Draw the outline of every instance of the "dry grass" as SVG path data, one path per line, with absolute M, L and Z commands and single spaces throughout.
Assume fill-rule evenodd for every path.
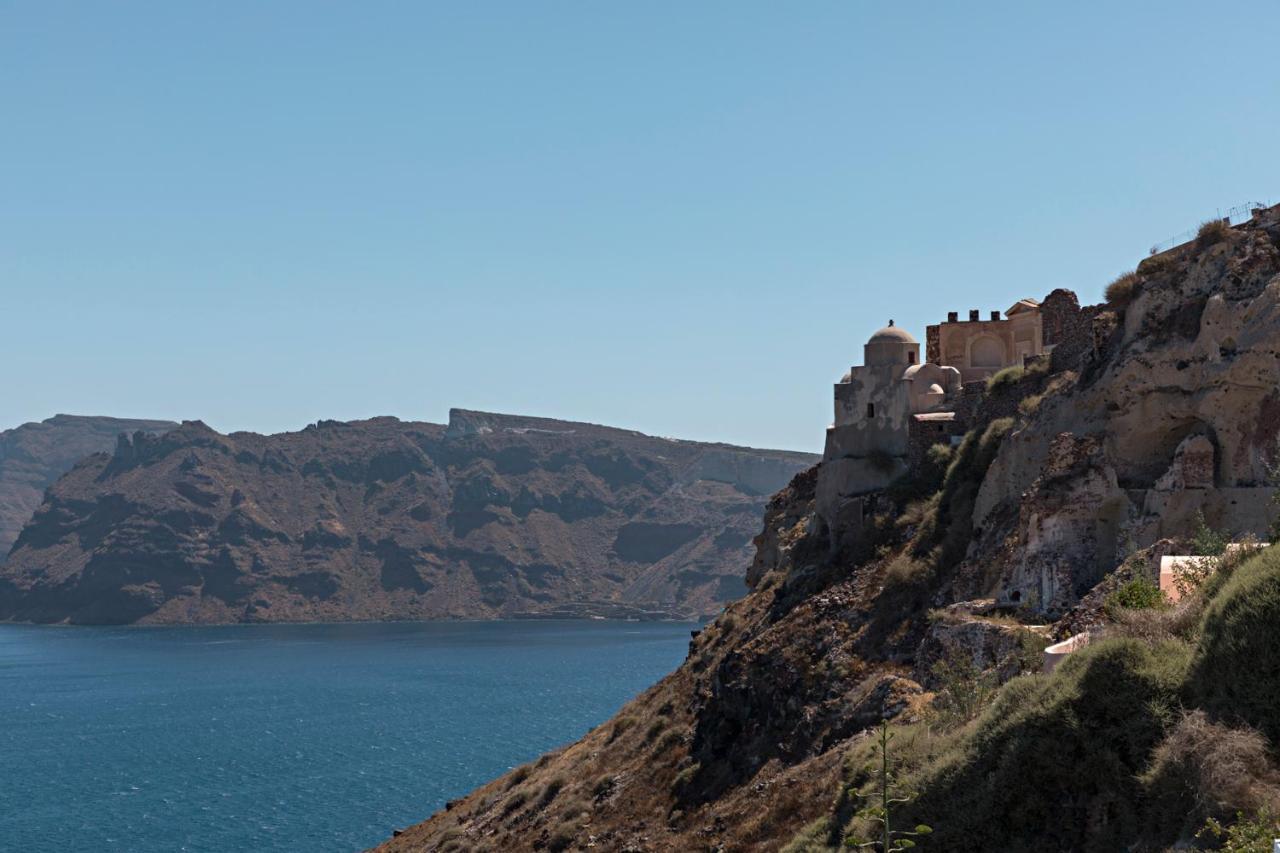
M 1002 369 L 991 376 L 987 382 L 987 390 L 992 391 L 1005 386 L 1014 384 L 1020 381 L 1023 377 L 1025 373 L 1025 368 L 1020 365 L 1014 365 Z
M 1127 307 L 1137 295 L 1140 290 L 1141 282 L 1138 274 L 1134 271 L 1129 271 L 1115 278 L 1105 289 L 1105 299 L 1110 306 L 1119 309 Z
M 566 784 L 567 780 L 562 776 L 557 776 L 549 781 L 543 791 L 539 800 L 539 808 L 544 808 L 554 800 Z
M 530 765 L 526 764 L 516 768 L 510 775 L 506 784 L 506 788 L 509 789 L 526 780 L 532 771 Z
M 1223 241 L 1231 235 L 1232 229 L 1228 222 L 1222 219 L 1211 219 L 1201 224 L 1197 232 L 1195 243 L 1197 248 L 1204 249 Z
M 1225 817 L 1240 812 L 1251 815 L 1267 810 L 1280 811 L 1280 772 L 1270 758 L 1267 740 L 1257 731 L 1248 727 L 1234 728 L 1211 721 L 1203 711 L 1195 710 L 1185 714 L 1155 751 L 1146 781 L 1158 790 L 1164 785 L 1183 786 L 1191 793 L 1199 822 L 1210 816 Z
M 1153 644 L 1172 639 L 1192 640 L 1197 631 L 1204 606 L 1201 596 L 1192 595 L 1170 608 L 1117 609 L 1114 614 L 1115 623 L 1110 632 L 1115 636 L 1130 637 Z
M 619 717 L 612 726 L 610 732 L 607 742 L 612 743 L 630 728 L 636 724 L 636 719 L 630 715 Z

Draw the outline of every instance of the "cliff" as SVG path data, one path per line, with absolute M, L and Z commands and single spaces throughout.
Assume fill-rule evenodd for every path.
M 294 434 L 220 434 L 199 422 L 186 422 L 161 436 L 142 432 L 120 438 L 113 452 L 91 455 L 54 484 L 16 541 L 0 576 L 0 619 L 87 623 L 268 621 L 508 617 L 525 615 L 700 616 L 744 592 L 741 571 L 768 495 L 814 461 L 812 455 L 665 439 L 595 425 L 453 410 L 448 426 L 380 418 L 352 423 L 322 422 Z
M 820 466 L 799 475 L 770 502 L 747 577 L 752 591 L 694 637 L 684 664 L 587 736 L 479 789 L 386 842 L 381 850 L 829 851 L 873 829 L 859 803 L 875 786 L 872 726 L 890 719 L 897 735 L 891 748 L 902 790 L 915 792 L 896 825 L 930 824 L 934 832 L 916 839 L 920 850 L 1161 850 L 1189 843 L 1210 819 L 1237 823 L 1240 834 L 1280 813 L 1276 696 L 1280 691 L 1280 551 L 1212 557 L 1176 608 L 1164 605 L 1155 586 L 1161 554 L 1194 552 L 1217 540 L 1268 536 L 1277 509 L 1272 485 L 1280 456 L 1280 211 L 1273 209 L 1236 228 L 1208 225 L 1197 240 L 1141 264 L 1124 299 L 1076 310 L 1052 356 L 1014 381 L 992 385 L 971 414 L 972 428 L 957 447 L 937 446 L 895 483 L 819 514 Z M 1087 628 L 1097 640 L 1043 675 L 1044 646 Z
M 167 421 L 130 419 L 59 414 L 38 423 L 33 422 L 0 432 L 0 564 L 4 560 L 23 526 L 40 504 L 45 490 L 83 458 L 91 454 L 110 450 L 121 433 L 143 432 L 162 432 L 178 425 Z

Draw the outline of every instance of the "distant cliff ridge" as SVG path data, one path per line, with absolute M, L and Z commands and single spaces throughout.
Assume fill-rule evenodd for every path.
M 176 422 L 59 414 L 38 423 L 29 423 L 0 432 L 0 564 L 4 561 L 21 528 L 40 504 L 45 489 L 87 455 L 112 449 L 121 433 L 138 431 L 161 432 L 176 427 Z
M 590 424 L 455 410 L 447 426 L 383 418 L 347 423 L 322 421 L 299 432 L 267 436 L 250 433 L 221 434 L 194 420 L 161 435 L 143 432 L 120 438 L 113 452 L 91 455 L 55 484 L 18 538 L 0 576 L 0 619 L 90 623 L 270 621 L 596 615 L 642 618 L 709 615 L 746 590 L 742 572 L 768 496 L 817 459 L 814 455 L 667 439 Z

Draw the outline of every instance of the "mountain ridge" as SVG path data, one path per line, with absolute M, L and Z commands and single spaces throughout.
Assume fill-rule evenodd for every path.
M 42 421 L 25 423 L 0 432 L 0 565 L 4 561 L 21 528 L 40 504 L 44 491 L 86 455 L 111 449 L 120 433 L 138 431 L 163 431 L 178 425 L 173 421 L 56 414 Z
M 163 434 L 120 436 L 113 451 L 87 457 L 55 483 L 16 541 L 0 578 L 0 618 L 27 621 L 120 622 L 196 622 L 505 617 L 559 614 L 689 618 L 710 614 L 743 589 L 740 566 L 768 495 L 816 456 L 665 438 L 595 424 L 454 409 L 447 424 L 408 422 L 386 416 L 351 422 L 321 421 L 290 434 L 220 433 L 199 421 L 186 421 Z

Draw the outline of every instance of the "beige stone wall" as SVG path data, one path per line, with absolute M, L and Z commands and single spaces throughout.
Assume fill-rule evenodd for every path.
M 942 364 L 958 368 L 964 382 L 984 379 L 1005 367 L 1022 363 L 1024 358 L 1043 353 L 1042 321 L 1038 311 L 1031 310 L 1018 313 L 1007 319 L 947 322 L 937 326 L 938 356 Z

